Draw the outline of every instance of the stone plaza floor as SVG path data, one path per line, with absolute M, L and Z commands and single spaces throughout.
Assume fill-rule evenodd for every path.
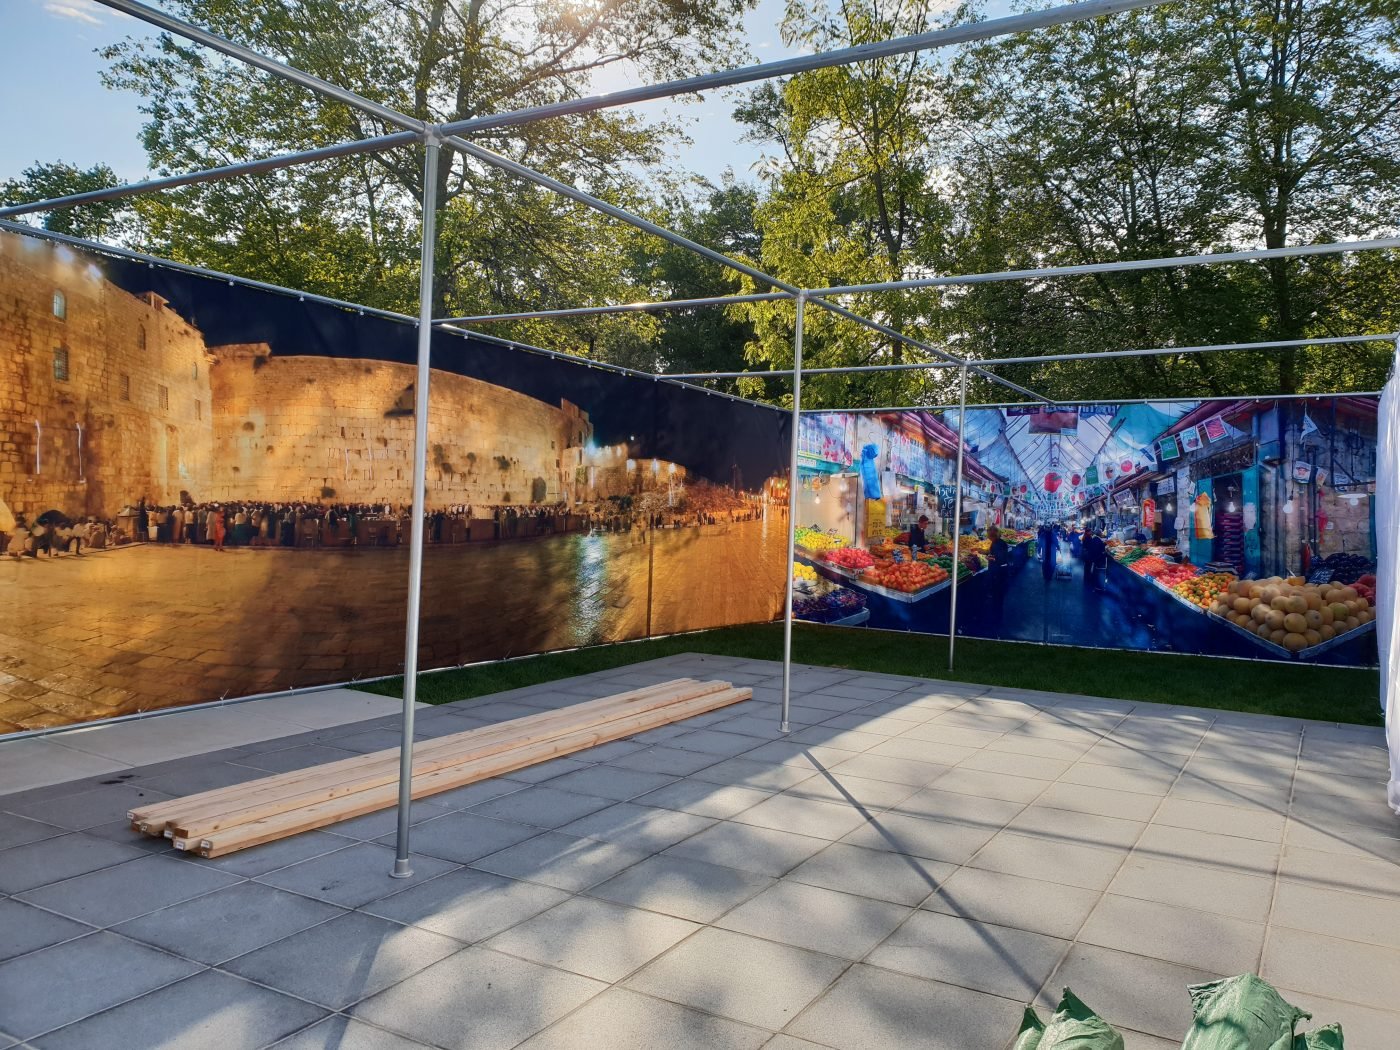
M 1048 1007 L 1066 984 L 1125 1033 L 1127 1050 L 1177 1048 L 1191 1020 L 1186 985 L 1253 970 L 1322 1023 L 1341 1021 L 1349 1050 L 1392 1050 L 1400 1040 L 1400 825 L 1383 803 L 1386 757 L 1381 730 L 809 667 L 794 669 L 793 733 L 777 733 L 778 663 L 686 655 L 419 712 L 423 739 L 687 674 L 753 686 L 755 700 L 416 803 L 412 879 L 390 880 L 394 813 L 383 812 L 206 862 L 128 832 L 123 814 L 133 805 L 394 745 L 394 719 L 373 719 L 0 796 L 0 1048 L 384 1048 L 687 1050 L 703 1048 L 1005 1050 L 1028 1001 Z

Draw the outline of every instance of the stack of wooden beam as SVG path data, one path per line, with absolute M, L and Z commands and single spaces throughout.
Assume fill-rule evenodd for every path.
M 394 806 L 398 799 L 399 749 L 393 748 L 138 808 L 127 813 L 135 832 L 171 838 L 175 848 L 212 858 Z M 415 745 L 411 796 L 416 799 L 483 780 L 752 698 L 751 689 L 735 689 L 728 682 L 679 679 L 636 690 L 426 741 Z

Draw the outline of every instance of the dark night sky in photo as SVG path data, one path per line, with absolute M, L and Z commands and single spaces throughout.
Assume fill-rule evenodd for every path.
M 451 333 L 434 332 L 432 367 L 507 387 L 556 406 L 564 398 L 589 412 L 598 445 L 628 444 L 633 457 L 672 460 L 709 479 L 728 484 L 737 466 L 745 487 L 753 491 L 768 477 L 786 471 L 789 415 L 777 409 L 749 404 L 667 383 L 635 378 Z M 416 327 L 411 324 L 236 285 L 220 280 L 106 256 L 93 258 L 111 282 L 136 295 L 153 290 L 205 336 L 206 346 L 266 342 L 275 356 L 309 355 L 416 363 Z

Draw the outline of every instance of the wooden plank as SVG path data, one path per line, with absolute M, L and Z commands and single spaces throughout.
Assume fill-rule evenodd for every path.
M 207 805 L 241 797 L 247 793 L 250 784 L 280 784 L 288 786 L 310 780 L 321 782 L 341 775 L 370 769 L 381 763 L 390 763 L 397 769 L 399 752 L 396 747 L 380 751 L 200 793 L 137 808 L 128 812 L 128 820 L 149 834 L 161 835 L 164 823 L 173 815 L 197 812 Z M 669 694 L 681 688 L 701 684 L 692 679 L 682 678 L 571 706 L 564 709 L 545 711 L 465 732 L 493 732 L 509 727 L 509 731 L 550 722 L 562 716 L 585 718 L 622 706 L 629 702 Z M 432 755 L 449 748 L 463 733 L 415 744 L 415 755 Z
M 744 688 L 715 693 L 546 741 L 440 769 L 414 778 L 411 796 L 416 799 L 460 787 L 666 724 L 752 698 L 752 690 Z M 397 785 L 387 784 L 382 786 L 216 832 L 199 839 L 174 839 L 175 848 L 212 858 L 391 807 L 397 802 Z
M 459 744 L 422 757 L 415 753 L 414 778 L 453 765 L 606 724 L 612 721 L 728 689 L 728 683 L 716 682 L 690 685 L 639 700 L 629 700 L 619 707 L 595 709 L 593 718 L 562 718 L 514 731 L 509 723 L 468 731 L 439 739 Z M 274 783 L 218 807 L 168 818 L 166 835 L 173 838 L 199 838 L 219 830 L 398 781 L 399 773 L 396 751 L 392 764 L 329 782 L 306 782 L 290 787 Z M 247 786 L 257 788 L 259 781 Z
M 464 751 L 491 745 L 499 748 L 518 745 L 523 738 L 544 738 L 662 705 L 727 688 L 729 683 L 679 680 L 684 684 L 665 683 L 665 688 L 647 690 L 649 695 L 622 694 L 557 711 L 548 711 L 416 744 L 414 754 L 416 771 L 451 760 Z M 153 829 L 161 822 L 164 834 L 171 838 L 182 821 L 235 810 L 240 807 L 311 791 L 335 791 L 343 784 L 361 777 L 395 780 L 399 774 L 399 750 L 394 748 L 376 753 L 268 777 L 220 790 L 220 797 L 211 802 L 201 796 L 164 803 L 146 826 L 148 834 L 161 834 Z

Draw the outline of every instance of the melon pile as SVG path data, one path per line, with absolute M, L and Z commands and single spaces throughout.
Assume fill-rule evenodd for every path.
M 1356 629 L 1372 621 L 1374 613 L 1369 600 L 1352 587 L 1333 584 L 1309 584 L 1299 577 L 1287 578 L 1274 577 L 1262 580 L 1236 580 L 1216 596 L 1210 611 L 1292 652 L 1297 652 Z

